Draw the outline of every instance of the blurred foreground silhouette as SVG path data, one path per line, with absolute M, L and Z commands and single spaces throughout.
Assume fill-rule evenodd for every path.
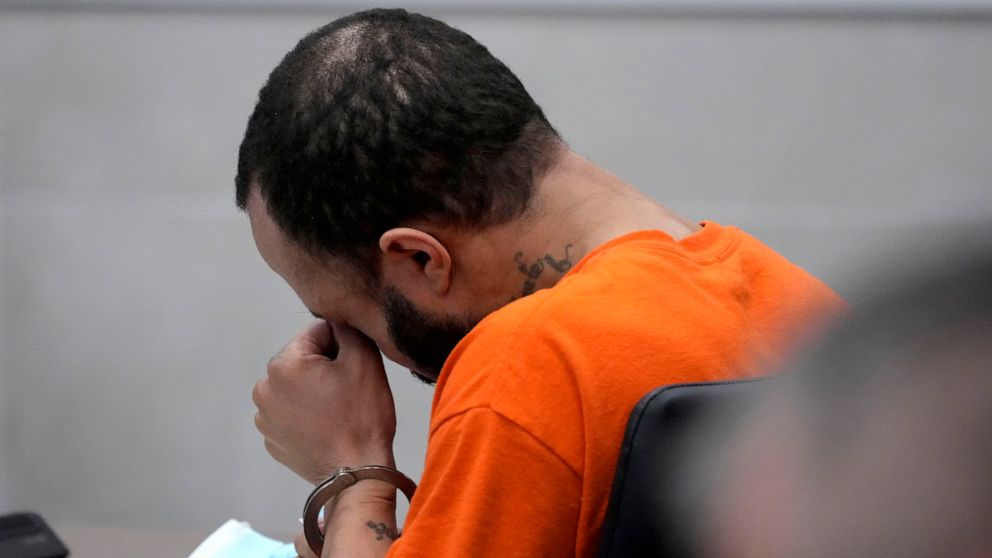
M 681 515 L 696 555 L 718 558 L 917 557 L 968 558 L 992 556 L 992 251 L 986 247 L 944 257 L 937 266 L 931 261 L 922 275 L 890 271 L 886 281 L 874 283 L 875 294 L 853 305 L 852 314 L 821 346 L 772 382 L 744 418 L 718 418 L 706 430 L 705 440 L 678 470 L 684 472 Z

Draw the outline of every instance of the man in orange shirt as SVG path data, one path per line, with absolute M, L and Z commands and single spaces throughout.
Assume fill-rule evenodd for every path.
M 426 467 L 400 539 L 396 537 L 395 486 L 381 479 L 360 480 L 329 502 L 323 556 L 593 556 L 627 416 L 640 395 L 661 384 L 754 375 L 775 365 L 795 342 L 842 304 L 829 288 L 743 232 L 709 222 L 699 225 L 679 216 L 568 149 L 515 76 L 471 37 L 435 20 L 399 10 L 373 10 L 337 20 L 304 38 L 270 75 L 248 124 L 239 159 L 236 200 L 248 213 L 258 250 L 320 320 L 299 335 L 273 360 L 255 390 L 256 423 L 272 456 L 306 479 L 317 484 L 343 467 L 394 466 L 392 446 L 396 418 L 379 351 L 437 386 L 432 408 Z M 302 537 L 296 544 L 301 555 L 311 555 Z

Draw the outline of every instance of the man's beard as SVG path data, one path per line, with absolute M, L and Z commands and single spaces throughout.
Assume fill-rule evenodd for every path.
M 393 287 L 385 287 L 383 308 L 388 327 L 388 333 L 397 350 L 413 362 L 415 367 L 410 370 L 417 377 L 427 383 L 435 383 L 446 360 L 456 345 L 474 326 L 478 320 L 458 319 L 446 316 L 442 317 L 426 313 L 415 307 L 412 302 Z

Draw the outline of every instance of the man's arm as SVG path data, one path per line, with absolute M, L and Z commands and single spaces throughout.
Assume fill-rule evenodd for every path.
M 395 499 L 396 487 L 385 482 L 374 480 L 364 480 L 346 489 L 325 506 L 325 540 L 322 557 L 379 558 L 384 557 L 398 536 L 395 517 Z M 302 532 L 295 540 L 296 551 L 302 558 L 317 558 L 310 549 Z
M 331 476 L 340 467 L 358 467 L 366 465 L 394 465 L 392 443 L 395 430 L 395 412 L 380 353 L 373 342 L 348 326 L 321 321 L 313 324 L 295 338 L 268 364 L 267 375 L 255 387 L 252 398 L 257 406 L 256 425 L 265 438 L 265 447 L 274 458 L 310 482 L 316 484 Z M 382 481 L 364 480 L 346 489 L 326 507 L 326 542 L 324 555 L 357 557 L 385 555 L 396 533 L 395 508 L 396 487 Z
M 574 557 L 582 493 L 580 474 L 544 441 L 502 414 L 484 406 L 453 416 L 433 430 L 429 441 L 423 477 L 410 508 L 402 534 L 390 550 L 389 558 L 461 558 L 467 556 L 482 558 L 503 558 L 511 556 Z
M 518 425 L 490 409 L 480 408 L 463 413 L 447 421 L 431 435 L 423 479 L 411 506 L 403 533 L 391 547 L 371 534 L 383 528 L 368 517 L 375 517 L 377 507 L 367 499 L 377 490 L 368 484 L 360 492 L 349 492 L 361 488 L 365 480 L 342 492 L 329 526 L 324 556 L 376 556 L 386 547 L 390 558 L 440 558 L 534 556 L 549 558 L 574 556 L 579 520 L 581 481 L 580 475 L 546 445 Z M 296 540 L 296 551 L 304 558 L 314 558 L 302 534 Z M 386 483 L 380 496 L 395 494 L 395 489 Z M 365 502 L 354 506 L 345 504 L 356 499 Z M 393 533 L 388 530 L 382 539 L 389 539 Z
M 396 538 L 395 506 L 396 488 L 386 482 L 363 480 L 341 492 L 325 510 L 327 522 L 323 556 L 380 557 L 386 554 L 399 557 L 528 556 L 574 556 L 582 490 L 580 472 L 543 439 L 491 408 L 482 406 L 451 417 L 431 432 L 423 478 L 411 505 L 402 537 Z M 395 417 L 384 374 L 371 365 L 382 360 L 356 358 L 355 339 L 365 340 L 356 332 L 321 330 L 318 324 L 299 336 L 269 366 L 269 381 L 263 380 L 256 390 L 260 428 L 274 457 L 312 482 L 320 482 L 343 466 L 354 467 L 371 464 L 393 465 L 392 452 L 385 453 L 383 431 L 391 444 Z M 302 557 L 314 558 L 301 534 L 295 543 Z M 330 351 L 335 336 L 339 353 L 334 360 L 316 355 Z

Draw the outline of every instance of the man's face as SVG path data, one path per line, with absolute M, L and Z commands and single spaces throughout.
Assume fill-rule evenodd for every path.
M 429 383 L 436 381 L 445 360 L 459 340 L 467 334 L 477 321 L 437 315 L 419 309 L 396 288 L 389 286 L 382 287 L 377 301 L 372 299 L 346 279 L 347 264 L 337 260 L 318 261 L 288 239 L 268 214 L 256 187 L 248 199 L 247 210 L 257 248 L 268 265 L 288 283 L 304 304 L 315 316 L 333 322 L 343 323 L 359 331 L 374 341 L 387 358 L 410 369 L 415 376 Z
M 445 361 L 456 345 L 474 326 L 476 321 L 431 315 L 419 309 L 398 290 L 392 287 L 384 287 L 382 305 L 387 323 L 390 340 L 401 354 L 415 364 L 410 369 L 413 374 L 425 382 L 434 383 L 439 375 Z

